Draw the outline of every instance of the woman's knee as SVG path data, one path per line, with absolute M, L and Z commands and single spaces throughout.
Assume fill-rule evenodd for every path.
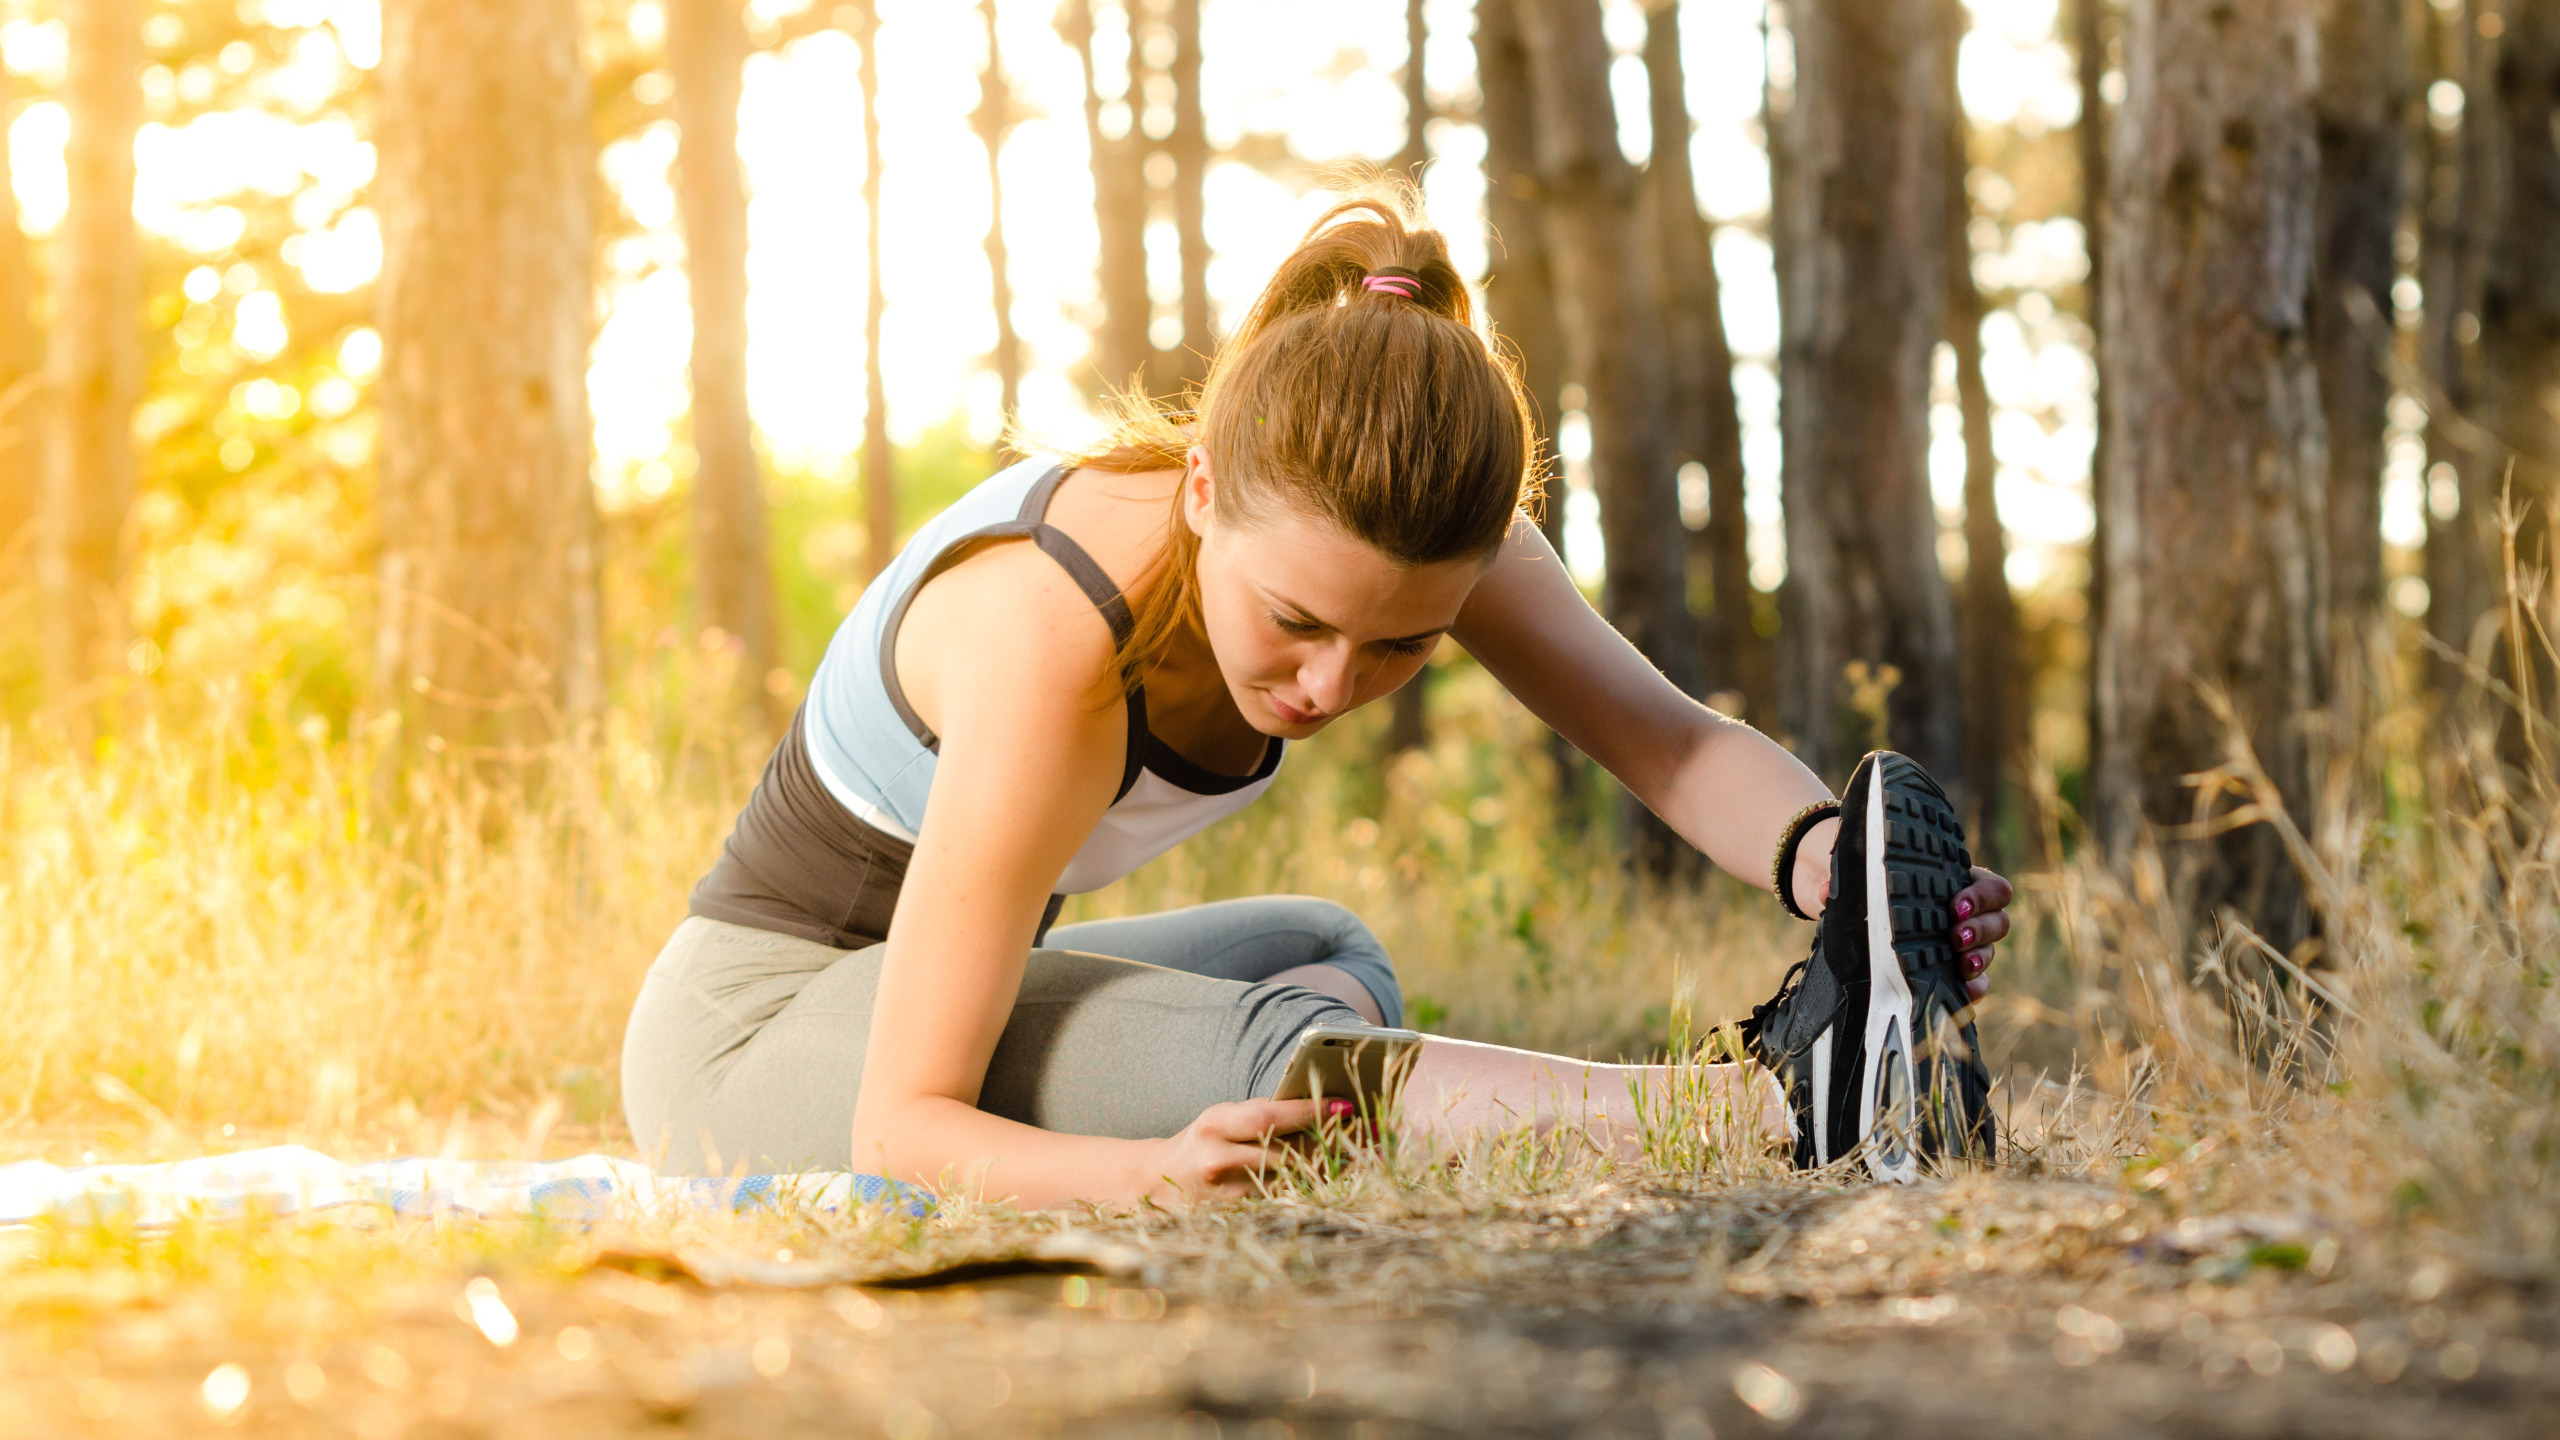
M 1402 1026 L 1403 998 L 1391 956 L 1364 920 L 1352 909 L 1330 900 L 1306 896 L 1275 897 L 1287 907 L 1287 924 L 1323 937 L 1323 952 L 1313 963 L 1329 965 L 1350 975 L 1373 998 L 1386 1026 Z

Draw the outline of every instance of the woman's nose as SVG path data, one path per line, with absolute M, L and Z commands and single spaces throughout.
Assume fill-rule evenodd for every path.
M 1357 683 L 1352 657 L 1346 646 L 1324 651 L 1300 669 L 1300 679 L 1311 705 L 1324 714 L 1330 715 L 1342 713 L 1350 707 Z

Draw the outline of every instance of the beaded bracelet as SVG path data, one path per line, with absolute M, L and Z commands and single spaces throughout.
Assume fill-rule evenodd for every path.
M 1817 918 L 1799 906 L 1791 892 L 1791 874 L 1796 854 L 1806 833 L 1822 820 L 1835 817 L 1841 812 L 1837 801 L 1827 800 L 1804 807 L 1786 823 L 1773 863 L 1772 887 L 1788 913 L 1798 919 L 1811 921 Z

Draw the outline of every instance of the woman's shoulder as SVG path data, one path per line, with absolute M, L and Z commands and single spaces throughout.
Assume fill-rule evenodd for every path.
M 1115 675 L 1113 634 L 1108 621 L 1067 570 L 1025 537 L 1004 537 L 978 543 L 917 592 L 900 627 L 896 645 L 901 681 L 920 704 L 964 675 L 957 688 L 981 690 L 980 681 L 994 680 L 1027 700 L 1045 696 L 1081 696 Z

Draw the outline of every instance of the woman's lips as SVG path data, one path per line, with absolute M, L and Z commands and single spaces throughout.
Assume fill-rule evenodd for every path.
M 1267 700 L 1277 716 L 1286 724 L 1294 727 L 1314 724 L 1325 718 L 1322 714 L 1300 710 L 1272 695 L 1266 695 Z

